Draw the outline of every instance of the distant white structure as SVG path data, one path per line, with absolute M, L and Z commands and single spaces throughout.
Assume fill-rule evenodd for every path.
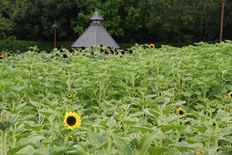
M 90 25 L 80 36 L 72 45 L 72 47 L 76 48 L 83 47 L 94 47 L 99 45 L 99 46 L 101 45 L 106 47 L 119 48 L 119 46 L 116 42 L 107 31 L 101 24 L 101 22 L 103 19 L 103 17 L 96 11 L 92 16 L 90 19 L 92 20 L 92 23 Z

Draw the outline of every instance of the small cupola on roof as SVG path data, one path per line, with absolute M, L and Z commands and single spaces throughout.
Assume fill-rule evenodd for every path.
M 102 22 L 103 18 L 97 11 L 91 16 L 93 17 L 89 18 L 92 20 L 92 23 L 99 23 L 99 25 L 101 20 Z
M 107 31 L 101 24 L 101 22 L 103 19 L 103 17 L 96 11 L 92 16 L 90 19 L 92 20 L 92 23 L 90 25 L 80 36 L 72 45 L 72 47 L 76 48 L 81 47 L 93 47 L 102 45 L 103 46 L 115 48 L 119 48 L 119 46 Z

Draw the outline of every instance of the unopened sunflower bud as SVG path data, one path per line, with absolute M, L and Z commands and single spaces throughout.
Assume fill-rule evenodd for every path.
M 6 113 L 5 112 L 1 112 L 0 115 L 0 130 L 4 131 L 5 130 L 11 127 L 13 123 L 11 122 L 13 121 L 10 121 Z
M 1 130 L 5 130 L 11 127 L 12 125 L 13 124 L 9 121 L 0 121 L 0 128 Z

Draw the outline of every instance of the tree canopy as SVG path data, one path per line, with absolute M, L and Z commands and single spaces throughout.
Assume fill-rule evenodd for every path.
M 57 30 L 57 35 L 60 40 L 75 40 L 87 27 L 90 23 L 90 17 L 96 9 L 104 18 L 102 23 L 113 37 L 119 42 L 143 42 L 147 41 L 170 42 L 184 42 L 207 41 L 214 41 L 219 38 L 219 34 L 221 10 L 221 0 L 145 0 L 141 1 L 127 0 L 57 0 L 0 0 L 0 37 L 3 38 L 13 36 L 22 40 L 38 40 L 47 41 L 52 40 L 53 31 L 52 26 L 55 19 L 58 25 Z M 224 39 L 232 39 L 232 33 L 230 29 L 232 26 L 232 1 L 226 0 L 225 4 Z

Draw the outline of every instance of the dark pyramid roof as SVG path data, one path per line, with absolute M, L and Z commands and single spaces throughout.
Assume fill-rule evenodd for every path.
M 86 29 L 84 33 L 82 33 L 80 37 L 72 44 L 72 47 L 88 47 L 101 45 L 114 48 L 119 48 L 119 46 L 115 41 L 110 35 L 105 28 L 101 25 L 100 20 L 103 20 L 102 16 L 97 12 L 95 12 L 95 13 L 91 18 L 93 21 L 90 26 Z

